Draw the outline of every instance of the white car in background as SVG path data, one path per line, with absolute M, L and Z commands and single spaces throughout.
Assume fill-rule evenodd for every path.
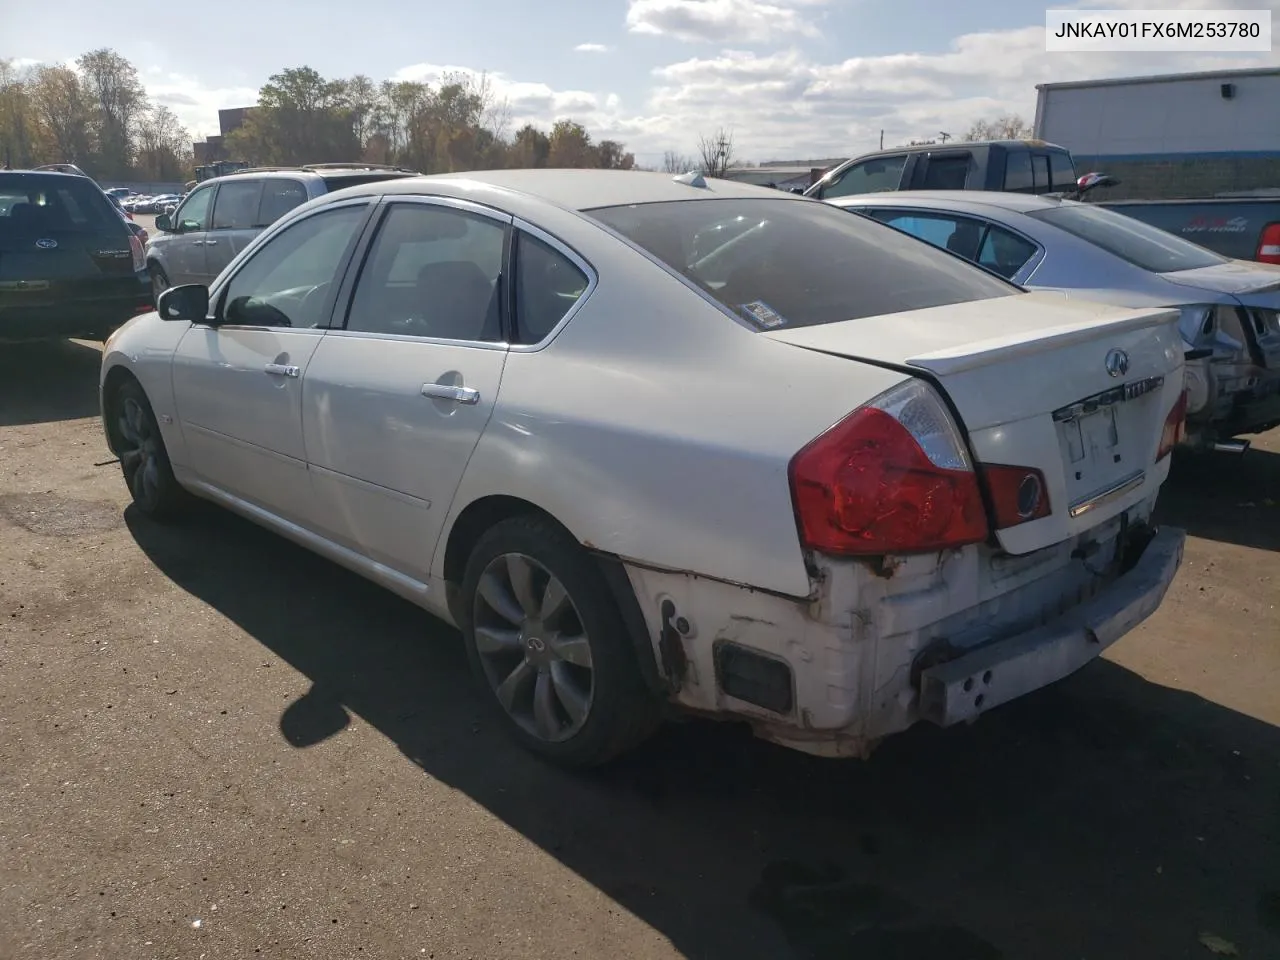
M 1030 293 L 898 232 L 817 201 L 729 182 L 634 172 L 517 170 L 379 181 L 316 198 L 283 216 L 236 257 L 211 286 L 176 286 L 105 345 L 101 382 L 104 426 L 140 513 L 160 520 L 177 516 L 191 494 L 219 503 L 381 584 L 461 628 L 471 661 L 515 737 L 543 756 L 571 766 L 601 763 L 644 738 L 667 706 L 749 722 L 761 737 L 823 755 L 865 755 L 878 740 L 922 720 L 954 725 L 1060 678 L 1088 662 L 1157 608 L 1181 561 L 1184 533 L 1152 525 L 1152 511 L 1183 422 L 1183 350 L 1175 310 L 1122 309 Z

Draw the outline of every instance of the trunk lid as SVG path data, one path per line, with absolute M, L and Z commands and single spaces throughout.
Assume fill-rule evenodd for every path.
M 1184 343 L 1178 329 L 1178 312 L 1164 308 L 1125 309 L 1047 294 L 1035 293 L 763 334 L 792 345 L 923 374 L 942 388 L 957 409 L 978 462 L 1033 467 L 1043 472 L 1052 510 L 1051 515 L 996 532 L 1001 546 L 1012 554 L 1026 553 L 1088 531 L 1155 492 L 1167 472 L 1167 463 L 1155 463 L 1164 421 L 1183 390 Z
M 1173 284 L 1237 296 L 1247 294 L 1280 291 L 1280 266 L 1252 261 L 1234 260 L 1228 262 L 1199 268 L 1162 274 L 1162 278 Z

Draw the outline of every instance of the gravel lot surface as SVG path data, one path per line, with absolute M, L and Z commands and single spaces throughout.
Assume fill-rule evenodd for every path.
M 751 740 L 734 727 L 694 722 L 668 728 L 638 753 L 605 772 L 575 777 L 543 767 L 507 742 L 472 685 L 457 635 L 392 595 L 212 507 L 182 528 L 158 528 L 135 515 L 97 423 L 97 344 L 68 342 L 0 349 L 0 958 L 607 958 L 862 960 L 1137 960 L 1280 954 L 1280 434 L 1259 439 L 1250 455 L 1180 461 L 1161 501 L 1162 518 L 1191 532 L 1183 570 L 1159 613 L 1079 675 L 958 730 L 914 729 L 864 762 L 819 761 Z

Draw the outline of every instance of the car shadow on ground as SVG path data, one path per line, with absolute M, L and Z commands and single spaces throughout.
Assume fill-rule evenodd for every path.
M 321 742 L 357 715 L 393 741 L 410 761 L 481 805 L 664 935 L 686 956 L 714 960 L 791 957 L 800 960 L 946 960 L 1201 957 L 1203 934 L 1229 939 L 1246 958 L 1279 954 L 1280 730 L 1192 695 L 1158 686 L 1103 660 L 1067 681 L 989 715 L 972 727 L 944 731 L 922 728 L 890 741 L 868 762 L 818 760 L 755 741 L 733 726 L 699 722 L 668 726 L 640 750 L 602 771 L 571 776 L 541 763 L 509 743 L 471 680 L 457 633 L 379 588 L 254 526 L 213 509 L 178 528 L 156 527 L 130 509 L 125 516 L 138 544 L 168 578 L 230 619 L 311 680 L 312 688 L 280 717 L 281 738 L 299 749 Z M 282 609 L 273 596 L 312 597 Z
M 1207 453 L 1177 454 L 1168 479 L 1160 492 L 1156 513 L 1159 522 L 1184 528 L 1194 537 L 1280 552 L 1280 453 L 1255 447 L 1243 455 Z
M 55 340 L 0 344 L 0 427 L 67 420 L 99 415 L 98 382 L 102 351 L 88 341 Z

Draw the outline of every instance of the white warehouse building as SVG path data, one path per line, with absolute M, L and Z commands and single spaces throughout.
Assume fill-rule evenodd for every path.
M 1214 196 L 1219 194 L 1280 188 L 1280 67 L 1038 84 L 1034 136 L 1066 147 L 1074 154 L 1078 172 L 1099 171 L 1117 176 L 1121 185 L 1108 190 L 1108 198 L 1161 198 Z

